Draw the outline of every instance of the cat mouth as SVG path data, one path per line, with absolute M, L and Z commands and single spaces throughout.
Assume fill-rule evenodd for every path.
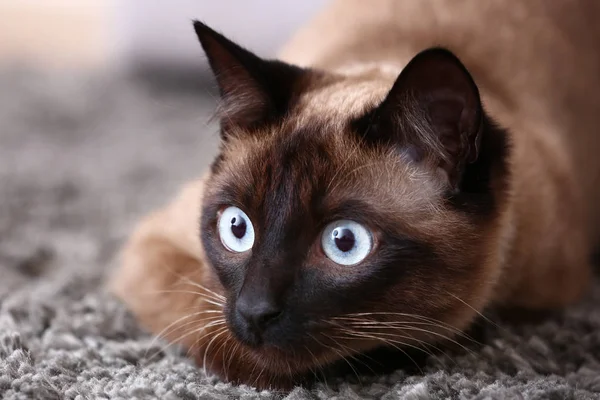
M 370 341 L 353 341 L 349 343 L 333 338 L 325 332 L 306 332 L 295 341 L 282 344 L 263 340 L 260 345 L 248 346 L 240 342 L 240 344 L 256 363 L 275 374 L 297 374 L 307 373 L 344 359 L 351 358 L 358 352 L 376 347 L 381 344 Z
M 339 355 L 324 348 L 318 349 L 301 346 L 295 349 L 289 348 L 281 348 L 276 346 L 266 345 L 260 346 L 262 347 L 249 349 L 248 353 L 257 364 L 275 374 L 293 375 L 306 373 L 314 369 L 331 363 L 339 359 Z

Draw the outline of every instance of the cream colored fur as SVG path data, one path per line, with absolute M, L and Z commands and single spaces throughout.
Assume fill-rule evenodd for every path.
M 344 77 L 336 83 L 305 93 L 299 102 L 300 116 L 321 116 L 335 122 L 336 118 L 358 113 L 381 100 L 404 65 L 421 50 L 437 44 L 449 48 L 465 63 L 480 88 L 486 111 L 509 132 L 512 146 L 510 157 L 510 195 L 498 225 L 488 244 L 487 275 L 472 303 L 478 310 L 489 304 L 535 308 L 561 307 L 582 297 L 590 277 L 590 254 L 600 235 L 600 87 L 600 2 L 593 0 L 550 1 L 542 0 L 512 1 L 494 0 L 336 0 L 297 33 L 280 53 L 280 59 L 294 64 L 326 70 Z M 169 205 L 143 220 L 124 248 L 122 265 L 111 281 L 112 288 L 131 308 L 144 325 L 156 332 L 175 321 L 195 304 L 195 297 L 181 293 L 155 293 L 169 288 L 182 279 L 199 279 L 210 290 L 221 291 L 204 258 L 198 231 L 202 193 L 202 181 L 190 183 Z M 471 319 L 473 311 L 455 316 L 455 326 L 463 326 Z M 179 340 L 190 347 L 196 339 L 187 337 Z M 172 332 L 167 338 L 174 341 L 178 335 Z
M 531 307 L 558 306 L 579 297 L 589 277 L 589 257 L 600 236 L 600 64 L 600 3 L 593 0 L 555 1 L 532 0 L 519 2 L 464 0 L 373 0 L 338 0 L 333 2 L 295 35 L 280 53 L 280 59 L 295 64 L 339 72 L 353 76 L 378 76 L 373 81 L 390 85 L 391 79 L 417 52 L 429 47 L 441 45 L 456 53 L 473 75 L 482 93 L 485 108 L 491 116 L 510 131 L 514 149 L 511 161 L 513 175 L 511 204 L 505 215 L 501 241 L 497 245 L 496 258 L 504 272 L 497 286 L 496 300 Z M 363 91 L 346 86 L 343 96 L 331 93 L 329 107 L 335 110 L 338 97 L 356 105 L 372 100 Z M 380 85 L 374 85 L 374 93 L 380 92 Z

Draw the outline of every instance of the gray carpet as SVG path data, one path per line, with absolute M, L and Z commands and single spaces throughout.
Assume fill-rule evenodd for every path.
M 152 343 L 152 336 L 139 329 L 124 307 L 102 290 L 102 277 L 112 267 L 114 254 L 137 217 L 166 201 L 185 180 L 197 176 L 207 165 L 215 151 L 215 125 L 205 125 L 213 103 L 209 96 L 153 90 L 140 82 L 119 77 L 72 74 L 55 75 L 14 71 L 0 73 L 0 395 L 7 399 L 142 398 L 187 399 L 280 398 L 286 395 L 233 386 L 205 376 L 175 348 L 160 351 L 164 343 Z M 290 393 L 288 399 L 471 399 L 525 398 L 530 399 L 573 399 L 600 398 L 600 285 L 595 283 L 593 292 L 582 304 L 544 320 L 516 325 L 495 318 L 501 328 L 486 327 L 485 345 L 472 353 L 457 351 L 425 365 L 423 375 L 408 375 L 401 371 L 375 379 L 363 377 L 360 384 L 353 378 L 320 384 L 310 390 L 299 388 Z

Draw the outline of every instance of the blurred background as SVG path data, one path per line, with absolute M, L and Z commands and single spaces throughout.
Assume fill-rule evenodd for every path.
M 44 68 L 64 68 L 113 69 L 133 71 L 142 74 L 161 73 L 161 78 L 169 76 L 173 79 L 182 74 L 206 72 L 206 66 L 191 26 L 191 19 L 200 19 L 263 56 L 273 56 L 279 48 L 299 26 L 324 4 L 326 0 L 305 0 L 297 2 L 285 2 L 274 0 L 218 0 L 15 0 L 1 0 L 0 7 L 1 22 L 0 27 L 0 65 L 26 65 Z
M 0 0 L 0 305 L 3 295 L 33 281 L 48 282 L 48 290 L 57 290 L 78 274 L 89 276 L 94 287 L 108 269 L 122 243 L 141 216 L 167 202 L 185 182 L 200 176 L 214 158 L 218 141 L 218 128 L 210 118 L 215 106 L 216 89 L 204 55 L 192 28 L 192 19 L 200 19 L 263 56 L 272 56 L 297 28 L 319 9 L 325 0 L 286 2 L 276 0 Z M 52 286 L 46 278 L 56 274 L 58 285 Z M 89 286 L 79 284 L 67 290 L 89 290 Z

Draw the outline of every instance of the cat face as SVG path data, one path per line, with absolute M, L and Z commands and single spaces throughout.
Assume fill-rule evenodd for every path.
M 359 78 L 303 69 L 275 61 L 264 61 L 198 22 L 195 29 L 217 79 L 221 94 L 221 152 L 213 164 L 202 205 L 201 238 L 207 257 L 225 292 L 227 326 L 238 343 L 275 375 L 285 367 L 298 374 L 318 365 L 381 346 L 416 346 L 449 338 L 466 327 L 475 313 L 484 306 L 498 272 L 489 257 L 497 243 L 496 229 L 504 204 L 506 172 L 506 137 L 483 112 L 477 87 L 461 62 L 445 49 L 429 49 L 417 55 L 393 81 L 373 74 Z

